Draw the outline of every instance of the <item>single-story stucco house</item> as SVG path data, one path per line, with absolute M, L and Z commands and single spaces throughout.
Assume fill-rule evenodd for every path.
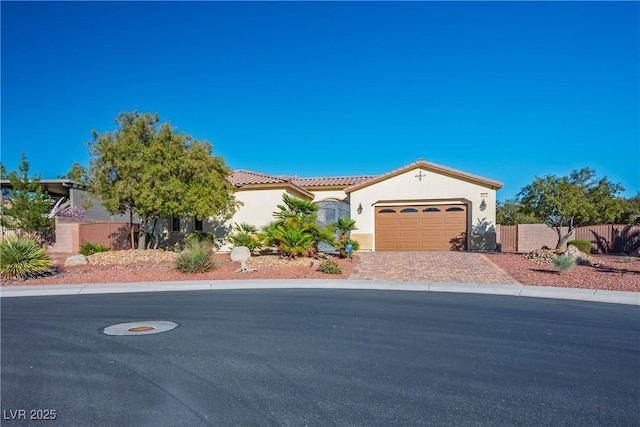
M 332 223 L 342 216 L 348 216 L 356 221 L 357 230 L 351 233 L 351 238 L 360 242 L 360 251 L 417 251 L 463 249 L 476 250 L 494 250 L 496 246 L 496 191 L 502 187 L 502 183 L 419 159 L 412 163 L 381 175 L 366 176 L 306 178 L 267 175 L 261 173 L 242 170 L 235 171 L 228 179 L 237 188 L 236 196 L 243 204 L 229 223 L 245 223 L 260 226 L 270 223 L 278 204 L 282 204 L 282 194 L 287 194 L 317 202 L 320 206 L 318 218 L 321 223 Z
M 359 242 L 361 251 L 492 250 L 496 248 L 496 193 L 503 183 L 419 159 L 414 162 L 380 175 L 320 177 L 309 178 L 278 176 L 244 170 L 236 170 L 227 178 L 236 190 L 235 195 L 242 205 L 231 219 L 223 223 L 211 219 L 202 221 L 174 216 L 158 221 L 153 231 L 159 246 L 171 246 L 186 233 L 196 230 L 214 233 L 222 251 L 231 251 L 226 239 L 236 224 L 245 223 L 260 227 L 268 224 L 274 220 L 273 214 L 283 202 L 282 195 L 286 194 L 319 203 L 318 222 L 327 225 L 342 217 L 350 217 L 356 221 L 357 230 L 351 232 L 351 238 Z M 83 205 L 88 196 L 86 186 L 66 180 L 41 180 L 42 188 L 55 198 L 65 197 L 70 205 L 87 208 L 87 220 L 95 221 L 128 222 L 128 215 L 110 215 L 96 199 L 89 209 Z

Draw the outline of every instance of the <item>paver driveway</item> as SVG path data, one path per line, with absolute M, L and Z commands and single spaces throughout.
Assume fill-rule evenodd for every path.
M 429 282 L 483 283 L 490 284 L 517 284 L 520 283 L 480 253 L 440 251 L 426 252 L 382 252 L 358 253 L 360 261 L 349 278 L 351 279 L 387 280 Z

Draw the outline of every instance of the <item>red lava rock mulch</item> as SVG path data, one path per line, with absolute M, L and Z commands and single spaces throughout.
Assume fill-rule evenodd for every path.
M 99 254 L 90 257 L 91 264 L 71 267 L 58 266 L 55 275 L 19 281 L 3 281 L 1 286 L 23 286 L 46 285 L 115 283 L 166 281 L 253 279 L 347 279 L 357 264 L 357 259 L 351 260 L 332 258 L 342 268 L 342 274 L 336 275 L 318 272 L 317 268 L 323 260 L 319 259 L 299 258 L 293 260 L 283 259 L 278 256 L 268 256 L 252 257 L 247 263 L 248 267 L 256 268 L 256 271 L 243 273 L 235 272 L 241 267 L 239 262 L 231 262 L 228 254 L 216 254 L 215 259 L 218 265 L 218 269 L 203 273 L 182 273 L 173 268 L 174 253 L 165 253 L 158 256 L 146 254 L 125 254 L 132 251 L 114 251 L 110 257 Z M 133 262 L 137 258 L 145 262 Z
M 487 258 L 506 271 L 523 285 L 550 286 L 572 288 L 580 288 L 640 292 L 640 257 L 592 255 L 596 261 L 601 263 L 599 267 L 578 265 L 568 273 L 560 273 L 550 264 L 537 264 L 524 258 L 521 254 L 499 253 L 495 254 L 486 254 Z

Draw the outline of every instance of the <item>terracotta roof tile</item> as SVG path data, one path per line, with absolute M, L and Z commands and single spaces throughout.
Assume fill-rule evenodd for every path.
M 337 177 L 315 177 L 309 178 L 287 177 L 281 177 L 290 179 L 293 184 L 306 188 L 311 187 L 320 187 L 337 186 L 344 187 L 354 185 L 365 181 L 375 177 L 373 176 L 339 176 Z
M 285 183 L 290 182 L 286 179 L 277 177 L 265 174 L 249 171 L 243 170 L 236 170 L 228 177 L 228 181 L 234 186 L 239 187 L 246 185 L 259 184 L 272 184 Z

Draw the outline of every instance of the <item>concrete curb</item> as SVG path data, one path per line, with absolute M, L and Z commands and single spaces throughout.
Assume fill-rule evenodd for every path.
M 273 279 L 271 280 L 234 280 L 118 283 L 8 287 L 0 287 L 0 298 L 15 297 L 123 293 L 210 290 L 277 289 L 334 289 L 357 290 L 377 290 L 462 293 L 544 298 L 623 304 L 640 306 L 640 292 L 631 292 L 599 290 L 501 284 L 426 282 L 413 282 L 362 280 L 319 280 L 315 279 L 285 280 Z

